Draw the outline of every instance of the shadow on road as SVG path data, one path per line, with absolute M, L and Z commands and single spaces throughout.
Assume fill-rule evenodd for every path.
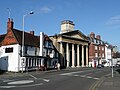
M 119 68 L 114 71 L 117 71 L 120 75 L 120 68 Z
M 4 74 L 5 72 L 6 74 L 6 71 L 0 70 L 0 75 Z

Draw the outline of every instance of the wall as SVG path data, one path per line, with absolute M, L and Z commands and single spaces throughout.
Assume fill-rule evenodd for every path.
M 0 59 L 1 61 L 2 59 L 1 64 L 4 64 L 6 66 L 8 67 L 1 67 L 1 69 L 5 70 L 6 69 L 8 71 L 12 71 L 17 72 L 19 69 L 19 59 L 20 61 L 19 56 L 20 53 L 19 48 L 20 48 L 18 44 L 14 44 L 16 45 L 9 45 L 0 47 L 0 48 L 2 52 L 1 57 L 0 55 Z M 5 53 L 5 49 L 7 48 L 13 48 L 13 52 L 7 53 Z M 6 62 L 3 62 L 3 60 L 5 60 L 6 58 Z

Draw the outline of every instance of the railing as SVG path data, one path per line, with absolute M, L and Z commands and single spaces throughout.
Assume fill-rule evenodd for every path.
M 45 57 L 35 56 L 24 56 L 26 57 L 22 57 L 25 59 L 21 59 L 21 71 L 23 72 L 24 71 L 37 70 L 43 70 L 44 68 L 44 61 Z

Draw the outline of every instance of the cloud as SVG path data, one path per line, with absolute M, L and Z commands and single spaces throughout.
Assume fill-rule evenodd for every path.
M 110 17 L 108 21 L 106 23 L 107 26 L 118 26 L 119 25 L 120 27 L 120 15 L 118 15 L 116 16 Z
M 52 11 L 52 9 L 48 7 L 43 7 L 39 9 L 39 13 L 48 13 Z

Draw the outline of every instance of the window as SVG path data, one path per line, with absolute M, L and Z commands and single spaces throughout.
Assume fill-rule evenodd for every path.
M 97 50 L 97 46 L 95 46 L 95 50 Z
M 98 55 L 99 54 L 95 53 L 95 57 L 98 57 Z
M 101 57 L 101 54 L 99 52 L 99 57 Z
M 25 48 L 25 54 L 27 54 L 27 52 L 28 48 L 26 46 Z
M 104 53 L 103 52 L 102 57 L 104 57 Z
M 5 49 L 5 53 L 12 53 L 13 51 L 13 47 L 9 48 L 7 48 Z
M 99 49 L 100 50 L 101 50 L 100 46 Z
M 102 47 L 102 50 L 104 50 L 104 47 Z

